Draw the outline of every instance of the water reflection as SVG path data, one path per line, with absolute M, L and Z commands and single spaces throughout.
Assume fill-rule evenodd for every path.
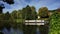
M 5 34 L 23 34 L 23 31 L 19 29 L 14 29 L 12 28 L 11 27 L 9 31 L 7 28 L 5 28 L 1 31 Z M 40 34 L 39 29 L 40 28 L 36 28 L 36 34 Z M 28 34 L 27 31 L 26 33 Z M 32 31 L 33 31 L 33 30 L 32 29 Z M 25 33 L 24 32 L 24 34 L 25 34 Z
M 36 33 L 36 34 L 40 34 L 39 28 L 37 26 Z
M 5 34 L 23 34 L 23 31 L 19 29 L 16 29 L 16 30 L 12 28 L 10 28 L 10 31 L 5 28 L 1 31 Z
M 35 26 L 28 26 L 24 25 L 22 29 L 18 28 L 15 29 L 11 27 L 9 31 L 8 29 L 4 27 L 2 30 L 3 33 L 6 34 L 48 34 L 48 27 L 46 26 L 37 26 L 39 27 Z
M 23 31 L 23 33 L 26 34 L 36 34 L 36 26 L 30 25 L 24 25 L 23 28 L 24 26 Z

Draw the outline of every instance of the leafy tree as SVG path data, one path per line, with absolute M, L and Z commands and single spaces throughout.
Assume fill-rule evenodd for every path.
M 41 18 L 47 18 L 48 16 L 48 8 L 47 7 L 43 7 L 39 9 L 38 13 Z
M 17 19 L 17 10 L 13 10 L 15 11 L 12 11 L 11 15 L 12 15 L 14 19 Z
M 0 14 L 0 21 L 4 19 L 4 14 Z
M 9 28 L 11 25 L 11 24 L 13 21 L 9 12 L 4 13 L 6 14 L 0 14 L 0 28 L 7 27 Z
M 0 8 L 0 15 L 2 12 L 3 8 L 5 8 L 3 3 L 2 5 L 1 3 Z
M 56 12 L 57 10 L 60 14 L 60 8 L 56 9 Z
M 4 23 L 2 22 L 4 18 L 4 14 L 0 14 L 0 30 L 2 30 L 4 25 Z
M 56 12 L 54 12 L 50 17 L 50 27 L 49 34 L 60 34 L 60 14 Z
M 31 16 L 32 18 L 31 12 L 32 14 L 32 11 L 29 5 L 26 6 L 26 7 L 22 9 L 22 17 L 27 20 L 31 20 L 32 19 Z
M 1 1 L 5 2 L 9 4 L 14 4 L 14 0 L 0 0 Z
M 22 22 L 23 18 L 22 17 L 22 13 L 21 12 L 23 11 L 19 10 L 17 11 L 18 10 L 14 10 L 11 14 L 12 17 L 16 23 L 18 23 Z
M 26 7 L 22 9 L 22 15 L 23 19 L 30 20 L 36 19 L 37 17 L 37 15 L 36 10 L 34 6 L 30 7 L 28 4 Z
M 18 10 L 18 11 L 17 15 L 18 13 L 17 17 L 18 19 L 22 19 L 22 10 Z
M 23 8 L 21 14 L 22 12 L 22 18 L 25 19 L 26 13 L 26 8 Z
M 9 28 L 13 25 L 11 24 L 14 24 L 14 21 L 10 13 L 8 12 L 7 11 L 4 15 L 4 18 L 2 22 L 4 24 L 4 28 L 5 26 L 7 29 L 11 29 Z
M 22 18 L 22 15 L 21 10 L 17 10 L 19 11 L 15 10 L 10 14 L 12 15 L 14 19 L 18 19 Z
M 30 18 L 34 19 L 37 19 L 37 14 L 36 10 L 34 6 L 31 7 L 32 13 L 32 17 Z
M 10 16 L 9 12 L 6 12 L 4 18 L 4 20 L 9 20 L 11 16 Z
M 1 1 L 5 2 L 9 4 L 14 4 L 14 0 L 0 0 Z M 1 3 L 0 6 L 0 13 L 1 15 L 2 11 L 5 7 L 3 3 Z
M 32 19 L 31 16 L 32 18 L 31 12 L 32 14 L 32 11 L 29 5 L 27 5 L 26 10 L 26 17 L 27 15 L 26 20 L 31 20 Z
M 10 4 L 14 4 L 14 0 L 2 0 L 2 1 L 7 3 Z

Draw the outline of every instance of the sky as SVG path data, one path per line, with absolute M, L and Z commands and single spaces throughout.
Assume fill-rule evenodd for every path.
M 11 12 L 14 10 L 18 10 L 23 8 L 27 6 L 27 5 L 32 6 L 33 6 L 37 9 L 35 10 L 38 11 L 38 9 L 42 7 L 46 7 L 50 10 L 54 10 L 55 9 L 60 8 L 60 0 L 14 0 L 15 3 L 11 5 L 10 5 L 5 2 L 0 1 L 0 3 L 3 3 L 5 7 L 3 10 L 4 13 L 8 11 Z

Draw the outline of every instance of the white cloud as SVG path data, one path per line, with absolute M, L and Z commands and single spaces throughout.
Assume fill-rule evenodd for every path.
M 41 7 L 45 6 L 48 7 L 50 10 L 51 8 L 53 9 L 56 8 L 60 6 L 59 2 L 55 0 L 32 0 L 29 2 L 29 0 L 28 0 L 28 2 L 26 0 L 14 0 L 15 1 L 15 4 L 12 5 L 8 5 L 8 8 L 4 9 L 5 11 L 10 11 L 11 12 L 12 10 L 18 10 L 18 9 L 21 9 L 26 6 L 26 5 L 35 6 L 37 10 Z M 11 7 L 10 9 L 9 7 Z M 7 7 L 7 6 L 6 6 Z M 9 8 L 9 9 L 8 9 Z M 11 10 L 11 11 L 10 10 Z

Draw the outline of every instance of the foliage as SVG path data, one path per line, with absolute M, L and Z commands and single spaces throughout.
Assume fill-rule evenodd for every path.
M 36 19 L 37 15 L 35 14 L 37 14 L 35 8 L 36 7 L 30 7 L 28 4 L 26 7 L 22 9 L 22 15 L 23 19 L 30 20 Z
M 21 10 L 16 10 L 12 11 L 12 13 L 7 12 L 2 14 L 0 14 L 0 28 L 3 27 L 7 27 L 5 26 L 9 27 L 12 26 L 13 27 L 17 27 L 17 23 L 18 24 L 22 24 L 26 18 L 26 20 L 33 20 L 37 19 L 37 14 L 36 10 L 34 6 L 30 7 L 28 4 L 26 7 Z M 50 30 L 49 34 L 52 34 L 50 33 L 54 34 L 59 34 L 60 30 L 59 32 L 60 28 L 59 30 L 60 26 L 59 23 L 60 25 L 60 14 L 57 12 L 54 13 L 55 9 L 54 12 L 52 9 L 51 12 L 52 10 L 54 14 L 50 16 Z M 40 14 L 38 14 L 41 18 L 44 17 L 44 18 L 48 16 L 48 8 L 47 7 L 43 7 L 41 8 L 40 8 L 38 13 Z M 42 27 L 41 30 L 42 31 L 42 28 L 44 32 L 46 32 L 44 30 L 46 29 L 43 29 L 45 27 Z M 19 26 L 21 25 L 18 25 Z M 56 32 L 57 33 L 55 33 L 55 32 Z
M 39 9 L 38 14 L 41 18 L 47 18 L 48 16 L 48 8 L 47 7 L 43 7 Z
M 25 13 L 25 16 L 23 15 L 26 20 L 28 20 L 32 19 L 31 16 L 32 18 L 31 12 L 32 14 L 32 11 L 29 5 L 27 5 L 25 9 L 22 10 L 24 10 L 23 13 Z
M 9 28 L 13 22 L 13 20 L 9 12 L 4 13 L 6 14 L 0 14 L 0 27 L 2 30 L 4 26 L 5 27 Z
M 4 20 L 9 20 L 11 16 L 10 16 L 9 12 L 6 12 L 4 16 L 5 17 Z
M 50 16 L 50 27 L 49 34 L 60 34 L 60 14 L 56 12 L 54 13 L 52 13 L 54 14 Z
M 37 14 L 36 9 L 33 5 L 31 8 L 32 12 L 31 15 L 32 13 L 32 18 L 33 20 L 37 19 Z
M 10 14 L 12 15 L 14 19 L 17 19 L 17 11 L 15 10 Z
M 14 4 L 14 0 L 0 0 L 1 1 L 5 2 L 11 5 L 12 4 Z M 1 3 L 0 1 L 0 15 L 5 7 L 4 4 L 5 3 Z
M 0 0 L 1 1 L 5 2 L 9 4 L 14 4 L 14 0 Z
M 16 11 L 18 10 L 14 10 L 11 14 L 11 15 L 16 23 L 20 22 L 19 23 L 21 22 L 22 24 L 22 19 L 23 21 L 21 10 Z

